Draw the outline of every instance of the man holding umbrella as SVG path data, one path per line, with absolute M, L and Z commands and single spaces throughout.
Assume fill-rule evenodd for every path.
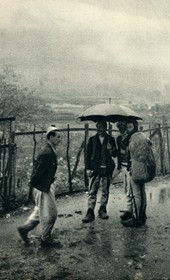
M 88 208 L 87 213 L 85 217 L 81 222 L 86 223 L 92 222 L 95 218 L 94 210 L 96 205 L 97 194 L 101 183 L 101 194 L 100 207 L 98 212 L 101 219 L 108 219 L 109 217 L 107 214 L 107 205 L 109 197 L 109 189 L 111 181 L 112 174 L 114 170 L 115 166 L 114 160 L 111 158 L 117 156 L 117 152 L 115 140 L 114 138 L 106 133 L 107 127 L 107 123 L 101 120 L 96 123 L 97 132 L 94 136 L 90 137 L 88 142 L 87 149 L 86 164 L 86 168 L 89 174 L 90 180 L 89 185 Z
M 97 134 L 89 139 L 87 150 L 86 169 L 89 170 L 91 177 L 89 187 L 88 210 L 86 216 L 83 220 L 84 224 L 93 221 L 95 218 L 94 214 L 94 210 L 96 203 L 96 198 L 100 182 L 101 182 L 102 186 L 102 194 L 99 212 L 99 217 L 104 219 L 108 219 L 106 208 L 109 196 L 110 179 L 114 170 L 115 166 L 112 156 L 115 157 L 117 156 L 117 151 L 115 142 L 115 138 L 109 136 L 106 132 L 107 127 L 106 122 L 112 122 L 127 121 L 127 119 L 134 120 L 142 120 L 142 118 L 129 108 L 121 105 L 108 103 L 110 104 L 103 103 L 105 104 L 98 104 L 88 108 L 78 117 L 82 121 L 90 121 L 97 122 Z M 104 120 L 105 122 L 101 121 L 99 120 Z

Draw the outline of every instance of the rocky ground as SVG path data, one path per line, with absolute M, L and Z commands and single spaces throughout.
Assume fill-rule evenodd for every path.
M 118 185 L 111 186 L 109 203 L 108 207 L 109 219 L 104 221 L 97 217 L 98 202 L 96 209 L 96 217 L 95 221 L 89 224 L 82 224 L 81 221 L 86 212 L 87 200 L 87 193 L 82 193 L 57 199 L 58 209 L 59 215 L 53 233 L 54 237 L 60 239 L 62 246 L 57 248 L 43 249 L 39 246 L 39 242 L 37 237 L 40 233 L 40 226 L 32 232 L 32 236 L 33 244 L 27 247 L 23 245 L 16 230 L 17 226 L 23 223 L 31 212 L 32 208 L 22 207 L 16 211 L 1 218 L 0 235 L 0 279 L 21 280 L 52 280 L 56 279 L 77 280 L 114 280 L 118 279 L 123 280 L 165 280 L 170 279 L 170 207 L 170 188 L 169 177 L 155 179 L 153 182 L 146 184 L 147 198 L 148 203 L 147 212 L 148 218 L 146 224 L 140 228 L 125 228 L 120 222 L 120 212 L 124 207 L 125 197 L 124 192 L 122 187 Z

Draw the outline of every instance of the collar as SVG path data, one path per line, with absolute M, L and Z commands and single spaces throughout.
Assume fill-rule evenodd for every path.
M 48 145 L 50 146 L 54 153 L 56 153 L 56 149 L 55 148 L 50 141 L 47 141 Z

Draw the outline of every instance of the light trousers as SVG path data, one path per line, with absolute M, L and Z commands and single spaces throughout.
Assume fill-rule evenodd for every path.
M 51 239 L 51 232 L 57 218 L 57 209 L 54 192 L 51 189 L 48 193 L 42 192 L 34 188 L 35 205 L 34 209 L 32 213 L 29 217 L 25 224 L 27 227 L 35 225 L 35 226 L 39 223 L 40 223 L 42 230 L 41 238 L 43 242 L 44 241 Z
M 132 206 L 132 201 L 130 187 L 130 174 L 128 170 L 127 172 L 127 168 L 126 166 L 122 166 L 121 169 L 122 176 L 123 182 L 123 186 L 125 191 L 126 199 L 126 207 L 125 211 L 132 212 L 133 207 Z
M 134 217 L 137 219 L 139 219 L 146 215 L 145 214 L 147 203 L 145 188 L 145 183 L 143 182 L 135 182 L 132 178 L 130 175 L 130 189 L 128 195 L 127 202 L 127 206 L 130 212 L 133 212 Z
M 108 203 L 109 195 L 109 190 L 111 179 L 110 175 L 108 174 L 107 174 L 104 176 L 102 176 L 98 174 L 94 174 L 94 175 L 90 180 L 89 185 L 88 202 L 88 208 L 94 209 L 96 205 L 97 195 L 100 186 L 101 184 L 101 193 L 100 206 L 102 206 L 106 207 L 107 203 Z

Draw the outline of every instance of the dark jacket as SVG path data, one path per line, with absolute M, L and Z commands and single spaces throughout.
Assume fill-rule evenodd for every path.
M 36 188 L 41 191 L 46 192 L 48 192 L 50 189 L 51 184 L 53 183 L 55 178 L 54 177 L 56 172 L 57 166 L 57 157 L 50 144 L 47 144 L 39 153 L 37 157 L 37 159 L 34 166 L 30 182 L 30 186 Z
M 115 140 L 112 136 L 109 136 L 106 132 L 103 143 L 101 144 L 98 134 L 95 135 L 89 138 L 88 144 L 87 146 L 86 165 L 86 169 L 96 171 L 94 172 L 98 173 L 100 172 L 100 168 L 103 163 L 106 165 L 106 170 L 108 173 L 112 173 L 115 167 L 115 164 L 113 158 L 112 160 L 112 156 L 115 157 L 117 156 L 117 152 Z M 111 144 L 112 148 L 112 152 L 111 155 L 108 149 L 107 150 L 107 145 L 108 141 Z
M 121 166 L 123 166 L 127 167 L 128 161 L 128 147 L 129 139 L 128 135 L 125 135 L 123 138 L 122 135 L 119 135 L 116 139 L 118 150 L 118 167 L 117 167 L 119 171 L 121 168 Z

